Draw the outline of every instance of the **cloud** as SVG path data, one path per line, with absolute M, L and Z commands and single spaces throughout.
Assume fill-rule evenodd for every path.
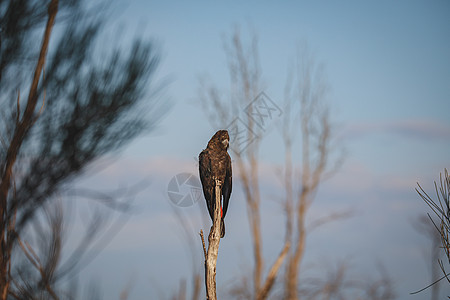
M 400 120 L 381 122 L 362 122 L 349 125 L 344 132 L 344 137 L 351 139 L 361 138 L 362 137 L 373 134 L 390 134 L 427 141 L 446 141 L 450 140 L 450 126 L 443 122 L 435 120 L 425 119 L 403 119 L 405 120 Z

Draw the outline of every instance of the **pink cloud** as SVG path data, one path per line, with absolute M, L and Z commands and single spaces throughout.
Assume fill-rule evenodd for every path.
M 376 133 L 387 134 L 393 134 L 413 138 L 424 140 L 439 140 L 448 141 L 450 138 L 450 126 L 443 122 L 435 120 L 425 119 L 403 119 L 405 120 L 400 120 L 381 122 L 363 122 L 349 125 L 345 131 L 344 136 L 351 139 Z

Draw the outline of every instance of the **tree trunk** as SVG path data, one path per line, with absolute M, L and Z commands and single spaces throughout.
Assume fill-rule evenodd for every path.
M 297 237 L 296 245 L 294 251 L 291 255 L 288 260 L 288 266 L 286 271 L 285 294 L 285 300 L 298 300 L 298 292 L 297 288 L 298 282 L 298 277 L 300 265 L 304 252 L 305 244 L 305 228 L 304 221 L 305 223 L 306 205 L 306 197 L 308 192 L 304 188 L 300 197 L 297 214 Z
M 215 187 L 215 193 L 216 203 L 214 213 L 214 220 L 213 225 L 210 230 L 208 241 L 209 244 L 207 254 L 205 260 L 205 273 L 206 295 L 208 300 L 217 300 L 216 287 L 216 266 L 218 254 L 219 245 L 221 236 L 221 222 L 220 209 L 221 191 L 221 187 L 222 183 L 217 179 L 215 179 L 216 186 Z
M 22 144 L 28 132 L 32 126 L 35 118 L 34 113 L 37 102 L 37 90 L 39 81 L 45 62 L 45 58 L 47 53 L 49 41 L 55 20 L 58 9 L 58 0 L 52 0 L 49 5 L 48 10 L 48 18 L 42 42 L 39 58 L 35 69 L 32 83 L 30 89 L 26 107 L 21 120 L 20 117 L 20 98 L 17 99 L 17 117 L 14 134 L 7 150 L 5 166 L 1 173 L 0 194 L 0 211 L 1 249 L 2 253 L 0 257 L 0 293 L 1 300 L 6 300 L 10 281 L 9 276 L 9 271 L 11 259 L 11 252 L 14 241 L 14 236 L 10 233 L 15 230 L 9 226 L 11 217 L 8 213 L 8 206 L 7 201 L 9 192 L 11 185 L 13 168 L 18 154 Z
M 272 287 L 275 282 L 278 271 L 282 264 L 285 258 L 288 253 L 290 246 L 290 245 L 289 241 L 286 241 L 284 246 L 283 249 L 279 255 L 277 259 L 272 266 L 267 276 L 266 280 L 264 284 L 258 292 L 259 293 L 255 296 L 257 300 L 262 300 L 267 299 L 267 298 Z

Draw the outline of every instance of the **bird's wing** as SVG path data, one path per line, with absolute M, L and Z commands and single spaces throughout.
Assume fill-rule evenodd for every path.
M 226 158 L 227 156 L 226 170 L 226 174 L 222 189 L 223 201 L 223 218 L 225 217 L 227 210 L 232 189 L 232 174 L 231 159 L 227 152 Z
M 211 160 L 209 151 L 206 149 L 200 153 L 199 158 L 199 173 L 202 185 L 204 195 L 207 205 L 208 210 L 212 220 L 213 219 L 214 211 L 214 198 L 213 200 L 214 192 L 214 188 L 215 184 L 212 176 L 211 165 Z

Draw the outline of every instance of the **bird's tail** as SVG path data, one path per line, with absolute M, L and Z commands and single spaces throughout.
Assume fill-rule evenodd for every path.
M 225 225 L 224 220 L 225 219 L 221 218 L 221 237 L 222 239 L 225 235 Z

